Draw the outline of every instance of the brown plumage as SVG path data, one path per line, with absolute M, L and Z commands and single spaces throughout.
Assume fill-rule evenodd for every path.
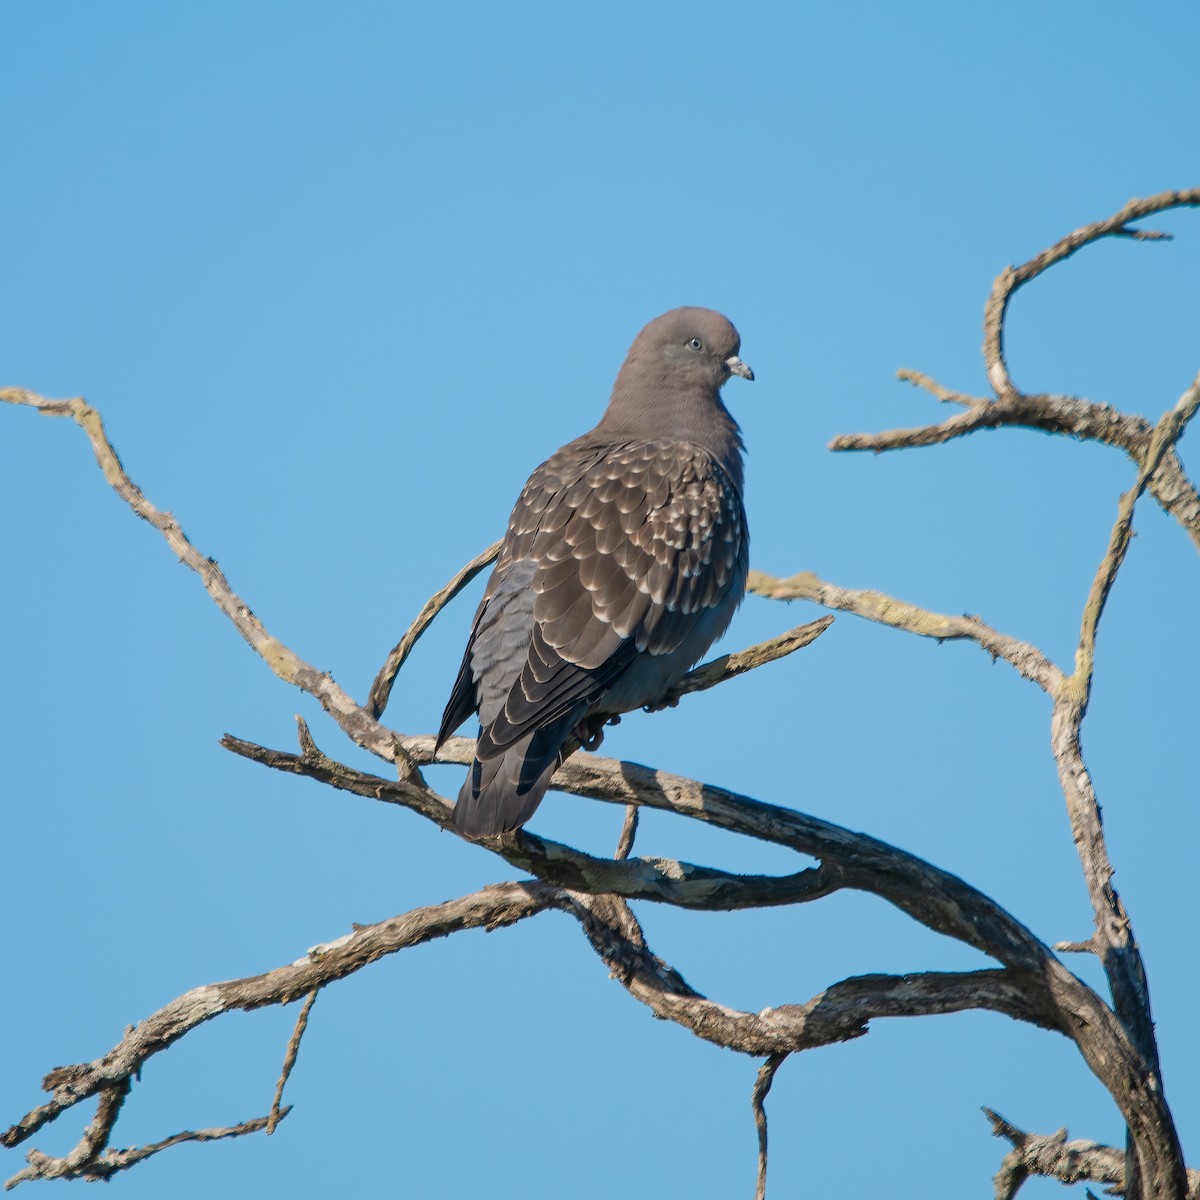
M 717 312 L 680 307 L 650 322 L 636 338 L 617 377 L 608 408 L 597 427 L 562 448 L 534 471 L 514 507 L 500 555 L 488 583 L 439 732 L 438 746 L 475 711 L 481 724 L 475 757 L 455 810 L 455 825 L 473 839 L 516 829 L 534 813 L 573 733 L 593 749 L 607 718 L 659 702 L 725 630 L 743 596 L 748 565 L 748 535 L 742 501 L 742 447 L 738 427 L 720 400 L 719 389 L 731 374 L 754 378 L 737 356 L 741 342 L 734 327 Z

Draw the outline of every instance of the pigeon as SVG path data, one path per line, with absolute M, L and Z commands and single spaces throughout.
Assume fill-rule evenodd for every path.
M 721 400 L 720 389 L 732 374 L 753 381 L 753 371 L 739 358 L 740 336 L 724 315 L 701 307 L 680 307 L 655 318 L 638 333 L 617 376 L 605 414 L 595 428 L 562 447 L 532 473 L 512 511 L 500 553 L 486 587 L 438 734 L 437 748 L 475 712 L 481 725 L 471 766 L 452 817 L 457 830 L 472 841 L 516 830 L 532 817 L 561 761 L 578 745 L 595 750 L 605 726 L 626 712 L 669 704 L 671 689 L 725 631 L 745 593 L 749 543 L 743 500 L 743 445 L 739 427 Z

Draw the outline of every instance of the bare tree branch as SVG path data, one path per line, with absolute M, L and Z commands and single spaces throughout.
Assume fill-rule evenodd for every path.
M 833 624 L 834 617 L 826 616 L 792 629 L 783 634 L 738 652 L 723 655 L 689 672 L 669 693 L 666 703 L 670 704 L 690 693 L 706 690 L 770 662 L 775 661 L 811 644 Z
M 1053 697 L 1062 685 L 1063 673 L 1034 646 L 997 632 L 975 616 L 956 617 L 933 612 L 873 590 L 842 588 L 821 580 L 813 572 L 805 572 L 783 579 L 757 571 L 750 571 L 748 590 L 764 597 L 783 600 L 804 599 L 898 629 L 940 641 L 964 639 L 974 641 L 994 659 L 1002 659 Z
M 1145 969 L 1126 907 L 1112 883 L 1113 871 L 1106 848 L 1099 802 L 1082 754 L 1081 729 L 1088 705 L 1094 673 L 1097 631 L 1105 603 L 1129 546 L 1135 505 L 1162 460 L 1200 407 L 1200 374 L 1172 409 L 1159 420 L 1132 488 L 1122 496 L 1106 553 L 1097 571 L 1084 608 L 1075 671 L 1059 691 L 1051 718 L 1051 741 L 1074 838 L 1095 917 L 1092 947 L 1102 963 L 1112 993 L 1114 1009 L 1152 1072 L 1154 1090 L 1161 1092 L 1159 1059 Z M 1130 1200 L 1137 1200 L 1149 1165 L 1129 1155 L 1125 1168 Z M 1181 1187 L 1182 1152 L 1176 1154 L 1176 1185 Z
M 265 974 L 196 988 L 173 1000 L 137 1026 L 130 1029 L 112 1051 L 89 1063 L 57 1068 L 46 1075 L 42 1085 L 53 1097 L 0 1134 L 0 1145 L 15 1147 L 76 1104 L 100 1092 L 110 1091 L 118 1108 L 130 1081 L 150 1057 L 173 1044 L 191 1030 L 225 1012 L 283 1004 L 355 972 L 386 955 L 467 928 L 499 928 L 538 913 L 558 901 L 557 890 L 535 883 L 502 883 L 445 903 L 416 910 L 377 924 L 360 927 L 336 941 L 312 948 L 304 958 Z M 106 1138 L 111 1125 L 95 1127 Z
M 742 875 L 666 858 L 638 858 L 621 861 L 599 858 L 522 830 L 480 842 L 511 864 L 557 886 L 590 893 L 662 901 L 682 907 L 709 911 L 797 903 L 825 896 L 840 885 L 834 873 L 821 868 L 808 868 L 786 876 Z M 306 776 L 348 792 L 412 809 L 447 828 L 453 806 L 434 792 L 405 781 L 394 782 L 355 769 L 324 756 L 296 755 L 270 749 L 226 735 L 221 742 L 228 750 L 272 768 Z M 472 753 L 474 744 L 461 737 L 448 741 L 438 761 L 456 761 Z M 414 752 L 414 758 L 423 758 L 423 746 Z M 410 745 L 432 739 L 410 739 Z
M 1130 236 L 1150 240 L 1164 240 L 1161 234 L 1147 234 L 1130 228 L 1131 223 L 1170 209 L 1200 206 L 1200 188 L 1162 192 L 1147 198 L 1132 200 L 1113 216 L 1077 229 L 1017 268 L 1007 268 L 996 279 L 984 313 L 984 356 L 990 383 L 1001 400 L 1019 393 L 1012 381 L 1004 350 L 1004 334 L 1008 307 L 1016 292 L 1057 263 L 1068 258 L 1087 245 L 1110 236 Z
M 768 1125 L 764 1104 L 773 1082 L 776 1072 L 787 1056 L 782 1053 L 769 1057 L 759 1070 L 752 1090 L 751 1101 L 758 1138 L 758 1162 L 755 1200 L 765 1200 L 768 1159 Z
M 79 1179 L 91 1182 L 109 1179 L 119 1172 L 127 1169 L 164 1150 L 189 1142 L 207 1142 L 242 1136 L 263 1131 L 268 1126 L 269 1117 L 260 1117 L 233 1126 L 181 1132 L 158 1142 L 143 1147 L 120 1149 L 106 1149 L 91 1160 L 75 1165 L 66 1158 L 56 1158 L 33 1149 L 27 1157 L 28 1166 L 5 1183 L 5 1190 L 10 1190 L 22 1182 L 53 1179 Z M 284 1119 L 291 1111 L 291 1105 L 279 1111 L 278 1120 Z
M 984 1106 L 983 1111 L 991 1123 L 993 1134 L 1010 1142 L 1013 1148 L 1005 1157 L 994 1179 L 996 1200 L 1011 1200 L 1026 1179 L 1033 1176 L 1051 1178 L 1066 1185 L 1087 1181 L 1113 1185 L 1110 1190 L 1122 1195 L 1125 1190 L 1125 1156 L 1123 1151 L 1091 1141 L 1083 1140 L 1068 1141 L 1065 1128 L 1050 1135 L 1031 1134 L 1021 1130 L 990 1108 Z M 1200 1200 L 1200 1171 L 1188 1171 L 1188 1200 Z
M 71 416 L 87 435 L 104 476 L 112 487 L 137 515 L 157 529 L 182 563 L 197 573 L 209 595 L 235 628 L 278 678 L 313 696 L 353 742 L 389 761 L 395 760 L 395 735 L 375 721 L 338 686 L 329 674 L 317 670 L 272 636 L 242 598 L 235 593 L 214 559 L 203 557 L 192 544 L 175 518 L 155 507 L 129 477 L 106 434 L 100 413 L 80 398 L 61 401 L 50 400 L 22 389 L 0 389 L 0 401 L 31 407 L 45 414 Z
M 289 1042 L 267 1122 L 266 1131 L 268 1136 L 272 1135 L 281 1117 L 281 1106 L 284 1089 L 296 1062 L 300 1043 L 306 1031 L 310 1013 L 319 993 L 319 989 L 314 989 L 307 996 L 299 1014 Z
M 1110 406 L 1075 397 L 1045 394 L 1016 394 L 1004 400 L 991 400 L 950 391 L 917 371 L 901 370 L 897 377 L 925 388 L 941 400 L 965 405 L 966 411 L 937 424 L 889 430 L 871 434 L 847 434 L 833 438 L 828 446 L 834 451 L 886 451 L 943 444 L 982 430 L 1005 428 L 1026 428 L 1064 435 L 1081 440 L 1093 440 L 1121 449 L 1134 463 L 1140 463 L 1148 445 L 1153 427 L 1144 418 L 1120 412 Z M 1149 490 L 1163 509 L 1176 520 L 1200 550 L 1200 493 L 1187 475 L 1174 449 L 1164 455 L 1149 482 Z
M 17 1145 L 91 1095 L 101 1094 L 101 1106 L 76 1150 L 59 1160 L 32 1150 L 26 1167 L 9 1185 L 35 1178 L 104 1178 L 172 1145 L 267 1130 L 290 1110 L 226 1129 L 182 1133 L 141 1149 L 104 1152 L 112 1127 L 133 1079 L 150 1057 L 163 1051 L 196 1026 L 224 1012 L 285 1004 L 308 988 L 306 1004 L 295 1029 L 276 1096 L 278 1102 L 317 991 L 385 955 L 466 928 L 505 926 L 553 906 L 575 917 L 614 978 L 658 1016 L 679 1023 L 705 1039 L 759 1057 L 861 1036 L 872 1018 L 951 1012 L 983 1006 L 1043 1024 L 1040 1014 L 1029 1010 L 1016 972 L 1000 970 L 903 976 L 866 976 L 841 981 L 802 1006 L 786 1005 L 756 1013 L 739 1012 L 704 998 L 650 950 L 629 906 L 615 897 L 574 894 L 532 883 L 496 884 L 471 895 L 365 927 L 309 951 L 306 957 L 262 975 L 197 988 L 160 1009 L 97 1061 L 51 1071 L 44 1084 L 54 1097 L 0 1137 L 5 1145 Z
M 898 377 L 930 392 L 940 401 L 958 404 L 967 410 L 938 424 L 867 434 L 842 435 L 830 441 L 830 449 L 882 451 L 940 444 L 983 429 L 1027 427 L 1087 440 L 1096 440 L 1120 448 L 1136 463 L 1142 463 L 1152 434 L 1149 422 L 1105 405 L 1070 396 L 1023 393 L 1013 384 L 1003 346 L 1006 315 L 1012 298 L 1020 288 L 1087 245 L 1107 237 L 1130 237 L 1140 240 L 1167 240 L 1169 235 L 1131 228 L 1129 223 L 1169 209 L 1200 206 L 1200 188 L 1166 192 L 1131 202 L 1111 217 L 1080 228 L 1017 268 L 1008 267 L 997 276 L 984 311 L 984 357 L 995 398 L 976 397 L 946 389 L 921 372 L 901 370 Z M 1176 452 L 1169 448 L 1149 476 L 1149 489 L 1164 510 L 1173 516 L 1200 550 L 1200 494 L 1186 474 Z
M 640 859 L 627 862 L 579 861 L 578 853 L 523 833 L 495 840 L 492 848 L 514 863 L 575 891 L 645 898 L 699 908 L 811 899 L 842 886 L 878 894 L 933 930 L 958 939 L 1001 961 L 1009 970 L 993 979 L 984 972 L 971 973 L 968 1000 L 962 977 L 954 978 L 949 993 L 940 992 L 949 976 L 913 977 L 883 987 L 878 976 L 868 977 L 872 1015 L 912 1015 L 912 988 L 920 993 L 920 1011 L 958 1011 L 963 1007 L 986 1007 L 1067 1033 L 1113 1097 L 1150 1161 L 1168 1164 L 1178 1160 L 1178 1140 L 1156 1077 L 1110 1009 L 1017 920 L 961 880 L 886 844 L 820 820 L 662 772 L 590 756 L 565 763 L 555 785 L 573 792 L 623 804 L 635 802 L 694 816 L 727 829 L 781 844 L 823 860 L 820 868 L 788 877 L 735 876 L 686 864 Z M 652 991 L 635 995 L 707 1040 L 760 1055 L 847 1037 L 862 1017 L 861 1003 L 853 1003 L 853 981 L 845 981 L 801 1009 L 802 1028 L 789 1030 L 784 1043 L 745 1020 L 730 1020 L 727 1008 L 679 1004 Z M 407 806 L 413 785 L 373 777 L 327 760 L 320 764 L 243 743 L 229 747 L 274 767 L 310 775 L 354 793 Z M 407 744 L 416 759 L 432 756 L 432 739 L 410 739 Z M 617 963 L 605 949 L 604 932 L 588 930 L 594 946 L 615 972 Z M 453 739 L 444 749 L 454 758 L 471 753 L 467 739 Z M 631 977 L 645 980 L 644 969 Z
M 627 804 L 622 828 L 614 855 L 614 860 L 621 861 L 628 859 L 631 854 L 639 820 L 639 810 L 637 804 Z
M 372 718 L 378 720 L 386 708 L 395 678 L 419 639 L 435 618 L 481 571 L 495 561 L 503 545 L 503 540 L 498 540 L 457 571 L 450 581 L 428 600 L 400 641 L 389 654 L 373 684 L 365 708 Z
M 1096 633 L 1106 600 L 1127 552 L 1132 532 L 1134 507 L 1163 459 L 1182 435 L 1200 405 L 1200 373 L 1174 406 L 1157 423 L 1142 461 L 1135 484 L 1122 498 L 1105 556 L 1098 570 L 1085 605 L 1075 675 L 1076 689 L 1082 688 L 1081 718 L 1086 709 L 1094 668 Z

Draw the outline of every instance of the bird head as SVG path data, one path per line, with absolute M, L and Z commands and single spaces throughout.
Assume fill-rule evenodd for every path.
M 712 310 L 696 307 L 680 307 L 657 317 L 643 328 L 631 346 L 618 381 L 627 374 L 648 379 L 668 380 L 680 387 L 716 392 L 733 374 L 753 381 L 753 371 L 739 358 L 740 338 L 736 329 L 723 315 Z

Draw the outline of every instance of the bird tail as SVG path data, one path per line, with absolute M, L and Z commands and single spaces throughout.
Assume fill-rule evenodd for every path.
M 544 797 L 554 773 L 562 760 L 562 745 L 579 720 L 579 713 L 572 711 L 550 726 L 528 732 L 512 744 L 501 749 L 487 746 L 487 737 L 481 735 L 475 757 L 459 794 L 453 818 L 456 829 L 470 839 L 493 836 L 517 829 L 530 819 Z

